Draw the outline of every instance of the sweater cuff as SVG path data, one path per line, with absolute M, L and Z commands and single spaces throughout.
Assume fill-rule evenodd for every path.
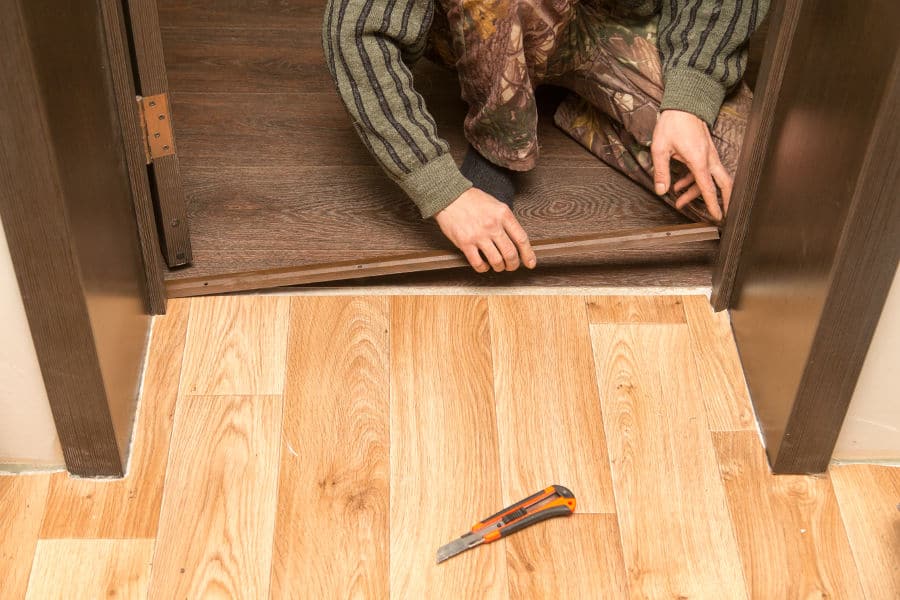
M 692 113 L 707 123 L 712 130 L 726 94 L 726 89 L 722 83 L 698 70 L 690 68 L 675 68 L 665 72 L 665 79 L 663 99 L 660 107 L 661 111 L 671 109 Z
M 423 218 L 429 218 L 445 208 L 463 193 L 472 187 L 472 183 L 463 176 L 450 154 L 442 154 L 398 181 L 399 185 L 418 207 Z

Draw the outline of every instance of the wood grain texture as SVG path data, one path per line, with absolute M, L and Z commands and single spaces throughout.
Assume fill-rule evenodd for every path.
M 771 474 L 758 434 L 754 431 L 740 432 L 712 432 L 713 438 L 728 499 L 734 531 L 740 548 L 749 597 L 753 599 L 790 598 L 862 598 L 862 592 L 848 541 L 829 479 L 806 476 L 775 476 Z
M 683 298 L 683 304 L 691 339 L 692 356 L 696 364 L 707 415 L 707 421 L 711 431 L 756 430 L 755 416 L 731 328 L 729 312 L 713 313 L 708 300 L 702 296 L 688 296 Z
M 570 488 L 577 495 L 579 512 L 598 513 L 614 513 L 615 509 L 604 429 L 591 357 L 591 347 L 584 299 L 579 297 L 557 297 L 499 296 L 489 298 L 496 410 L 499 435 L 504 504 L 509 505 L 551 484 L 560 484 Z
M 640 295 L 638 296 L 594 296 L 586 298 L 589 322 L 593 324 L 634 323 L 685 323 L 685 316 L 681 298 L 677 296 L 652 296 Z
M 0 212 L 68 471 L 85 476 L 121 476 L 132 430 L 135 396 L 150 321 L 144 314 L 142 282 L 144 277 L 119 128 L 97 3 L 60 4 L 51 0 L 20 1 L 0 4 L 0 54 L 5 62 L 0 74 Z M 58 160 L 59 156 L 78 156 L 79 160 Z
M 280 396 L 185 396 L 178 402 L 158 536 L 154 555 L 149 598 L 163 599 L 208 597 L 263 598 L 268 596 L 276 510 L 282 403 Z
M 389 462 L 389 298 L 309 297 L 292 299 L 287 381 L 284 398 L 283 437 L 271 588 L 272 598 L 386 598 L 389 594 L 389 503 L 390 499 Z
M 56 539 L 42 540 L 38 543 L 26 600 L 63 600 L 73 598 L 118 598 L 133 600 L 146 598 L 154 544 L 153 540 L 116 539 L 93 539 L 87 540 Z
M 0 557 L 0 579 L 3 583 L 2 596 L 10 598 L 20 598 L 24 597 L 28 584 L 49 486 L 50 476 L 43 474 L 30 475 L 0 476 Z
M 396 289 L 398 294 L 415 294 L 430 288 L 452 289 L 474 293 L 496 292 L 503 293 L 511 287 L 520 290 L 533 288 L 536 293 L 545 293 L 556 287 L 563 294 L 580 287 L 646 289 L 651 292 L 663 288 L 710 288 L 710 273 L 704 262 L 668 263 L 662 262 L 658 263 L 623 265 L 562 265 L 550 267 L 542 265 L 534 271 L 520 270 L 513 272 L 479 274 L 470 269 L 453 269 L 442 272 L 425 272 L 314 284 L 293 288 L 299 291 L 320 288 L 351 288 L 356 287 L 378 291 L 386 289 Z M 590 293 L 596 290 L 587 290 L 579 293 Z
M 467 531 L 475 521 L 502 509 L 497 433 L 494 419 L 490 340 L 486 299 L 462 297 L 398 297 L 393 299 L 391 319 L 391 595 L 398 598 L 449 597 L 507 598 L 506 564 L 502 541 L 466 552 L 438 566 L 434 563 L 437 548 Z
M 166 274 L 169 280 L 184 279 L 228 286 L 234 274 L 380 256 L 384 254 L 452 249 L 432 222 L 421 221 L 413 205 L 385 176 L 359 140 L 337 95 L 321 55 L 321 4 L 305 2 L 289 6 L 264 2 L 221 4 L 164 2 L 161 17 L 177 124 L 180 163 L 184 174 L 194 253 L 194 265 Z M 550 117 L 558 97 L 542 92 L 540 106 L 541 167 L 521 177 L 516 213 L 534 239 L 686 222 L 683 217 L 591 155 L 554 126 Z M 461 129 L 466 107 L 460 99 L 456 73 L 421 60 L 414 69 L 416 84 L 459 161 L 468 146 Z M 618 265 L 691 264 L 690 274 L 705 277 L 717 244 L 711 243 L 662 251 L 639 249 L 547 263 L 554 266 L 614 261 Z M 673 276 L 658 268 L 643 276 L 652 284 Z M 297 283 L 288 281 L 259 281 L 256 287 Z M 197 292 L 192 286 L 177 295 Z
M 829 473 L 866 598 L 870 600 L 900 597 L 900 510 L 897 505 L 900 500 L 900 467 L 858 464 L 854 465 L 832 465 Z
M 163 314 L 166 308 L 166 297 L 163 282 L 163 271 L 161 251 L 153 202 L 145 159 L 144 142 L 136 98 L 134 75 L 131 69 L 131 57 L 128 45 L 128 36 L 120 2 L 116 0 L 103 0 L 100 4 L 103 20 L 105 42 L 119 122 L 125 143 L 123 151 L 126 161 L 145 274 L 145 299 L 148 312 L 152 314 Z
M 188 181 L 196 255 L 195 266 L 167 273 L 167 279 L 172 280 L 376 257 L 384 254 L 453 249 L 433 222 L 422 220 L 411 205 L 377 167 L 350 169 L 335 167 L 296 167 L 287 172 L 273 168 L 235 168 L 203 169 L 193 174 Z M 636 197 L 619 175 L 610 170 L 557 169 L 555 175 L 561 179 L 555 185 L 537 179 L 534 187 L 523 187 L 515 208 L 518 219 L 534 240 L 681 224 L 684 220 L 656 200 Z M 565 265 L 601 261 L 615 265 L 691 262 L 695 264 L 708 262 L 716 245 L 711 242 L 667 249 L 632 249 L 622 253 L 598 252 L 578 261 L 568 260 Z
M 629 594 L 622 555 L 620 535 L 615 515 L 575 514 L 570 517 L 554 520 L 525 530 L 510 537 L 507 543 L 509 593 L 510 599 L 555 598 L 625 598 Z
M 178 117 L 177 132 L 182 163 L 187 178 L 194 169 L 219 164 L 224 167 L 252 166 L 256 167 L 333 166 L 337 165 L 378 166 L 354 131 L 339 97 L 330 84 L 301 93 L 187 93 L 174 91 L 171 99 Z M 454 159 L 461 160 L 468 146 L 461 128 L 466 106 L 455 98 L 447 98 L 456 86 L 451 80 L 430 94 L 427 89 L 421 89 L 430 111 L 438 123 L 440 134 L 449 142 Z M 545 166 L 594 169 L 602 168 L 603 163 L 554 126 L 550 120 L 538 124 L 538 134 L 541 140 L 541 164 Z M 635 184 L 630 184 L 641 190 L 641 197 L 654 198 Z M 435 83 L 442 78 L 438 75 L 432 75 Z M 529 176 L 518 176 L 527 183 Z M 423 79 L 417 70 L 417 80 Z
M 172 297 L 179 297 L 267 288 L 308 283 L 355 279 L 361 276 L 389 275 L 467 267 L 467 261 L 457 249 L 403 254 L 389 254 L 380 256 L 276 269 L 267 269 L 209 277 L 184 278 L 167 283 L 167 292 Z M 536 240 L 530 243 L 539 264 L 572 258 L 579 260 L 601 253 L 634 251 L 647 252 L 655 248 L 671 249 L 680 245 L 717 240 L 719 231 L 714 227 L 697 224 L 680 225 Z
M 320 16 L 324 10 L 324 4 L 317 2 L 286 2 L 278 0 L 159 0 L 158 5 L 160 22 L 164 25 L 183 24 L 198 28 L 203 27 L 258 28 L 271 29 L 280 27 L 295 32 L 298 25 L 312 17 Z
M 889 25 L 900 20 L 900 3 L 869 0 L 851 5 L 807 1 L 786 3 L 785 14 L 801 4 L 766 147 L 750 221 L 740 255 L 732 319 L 751 394 L 762 426 L 771 463 L 776 473 L 821 473 L 827 468 L 881 309 L 900 260 L 900 205 L 897 201 L 900 167 L 900 40 Z M 835 114 L 835 119 L 794 119 L 800 106 L 804 114 Z M 828 66 L 835 64 L 846 65 L 838 74 Z
M 179 94 L 188 93 L 271 93 L 275 92 L 298 93 L 320 90 L 331 90 L 334 86 L 323 56 L 321 30 L 323 26 L 325 3 L 317 3 L 317 14 L 295 19 L 294 28 L 272 27 L 258 28 L 254 27 L 202 28 L 184 25 L 184 21 L 165 22 L 161 32 L 168 67 L 167 72 L 170 88 Z
M 220 395 L 246 394 L 255 395 L 281 394 L 283 389 L 290 300 L 285 297 L 259 297 L 245 298 L 233 297 L 212 297 L 192 300 L 190 321 L 188 329 L 186 355 L 181 381 L 181 394 Z
M 707 430 L 698 377 L 693 363 L 682 359 L 692 351 L 686 325 L 644 324 L 636 325 L 591 325 L 595 362 L 608 441 L 612 476 L 631 597 L 644 598 L 746 598 L 739 552 L 731 527 L 725 493 L 717 468 L 715 452 Z
M 190 304 L 190 300 L 173 300 L 168 303 L 168 314 L 155 320 L 141 396 L 129 470 L 122 480 L 107 481 L 73 478 L 65 472 L 52 475 L 46 513 L 41 530 L 41 538 L 155 538 L 162 498 L 175 403 L 177 397 Z
M 178 154 L 155 158 L 151 175 L 155 180 L 156 201 L 163 253 L 169 267 L 180 266 L 193 262 L 192 249 L 182 178 L 180 172 Z M 168 94 L 169 88 L 156 0 L 127 0 L 128 17 L 137 75 L 138 93 L 143 96 Z M 177 122 L 174 116 L 175 111 L 171 109 L 169 117 L 174 129 Z

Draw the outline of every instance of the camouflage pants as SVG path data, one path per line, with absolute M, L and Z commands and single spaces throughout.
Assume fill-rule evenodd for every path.
M 616 12 L 612 0 L 439 0 L 430 39 L 430 57 L 458 70 L 462 95 L 469 107 L 464 126 L 467 140 L 490 161 L 514 170 L 530 170 L 538 160 L 537 115 L 533 89 L 545 83 L 564 87 L 574 92 L 557 107 L 554 123 L 599 158 L 649 190 L 653 190 L 653 170 L 649 147 L 663 93 L 662 69 L 656 42 L 656 16 L 640 18 Z M 724 167 L 734 175 L 753 94 L 743 82 L 724 103 L 711 133 Z M 694 202 L 681 211 L 694 220 L 712 221 L 702 202 Z M 673 160 L 673 182 L 688 170 Z M 671 193 L 662 199 L 674 207 L 675 196 Z

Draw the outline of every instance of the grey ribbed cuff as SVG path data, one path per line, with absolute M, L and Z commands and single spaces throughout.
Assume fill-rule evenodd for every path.
M 398 183 L 403 190 L 413 201 L 418 207 L 423 217 L 427 219 L 445 208 L 463 193 L 472 187 L 472 183 L 463 176 L 450 154 L 444 154 L 427 163 L 402 179 Z
M 665 72 L 664 92 L 660 110 L 674 109 L 692 113 L 707 123 L 711 130 L 714 125 L 726 94 L 726 89 L 722 83 L 698 70 L 690 68 L 676 68 Z

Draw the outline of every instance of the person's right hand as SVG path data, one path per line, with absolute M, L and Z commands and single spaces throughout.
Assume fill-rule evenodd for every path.
M 496 271 L 515 271 L 521 263 L 530 269 L 536 266 L 536 257 L 525 232 L 507 205 L 481 190 L 473 187 L 466 191 L 434 217 L 444 235 L 462 251 L 473 268 L 482 273 L 492 268 Z

